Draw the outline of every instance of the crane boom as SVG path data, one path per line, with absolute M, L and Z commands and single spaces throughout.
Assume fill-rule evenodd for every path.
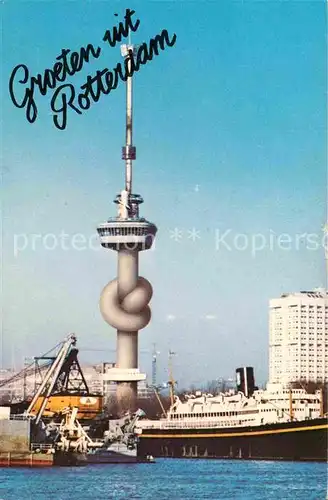
M 64 342 L 59 352 L 54 361 L 50 367 L 44 378 L 44 379 L 33 397 L 31 402 L 25 413 L 27 416 L 31 415 L 33 409 L 38 399 L 46 389 L 46 392 L 40 408 L 37 414 L 36 419 L 36 423 L 37 425 L 41 418 L 50 396 L 59 374 L 67 356 L 72 346 L 76 344 L 76 337 L 74 334 L 70 334 Z

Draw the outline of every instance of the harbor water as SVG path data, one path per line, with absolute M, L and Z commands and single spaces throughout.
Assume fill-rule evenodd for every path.
M 265 461 L 209 460 L 195 459 L 191 460 L 157 459 L 155 464 L 107 464 L 82 467 L 56 467 L 44 469 L 14 468 L 0 468 L 0 500 L 105 500 L 109 499 L 122 500 L 130 499 L 153 500 L 201 500 L 205 499 L 222 500 L 270 500 L 326 500 L 327 492 L 327 479 L 326 464 L 320 463 Z

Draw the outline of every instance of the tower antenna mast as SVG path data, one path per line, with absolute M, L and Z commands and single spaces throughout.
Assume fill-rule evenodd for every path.
M 132 189 L 132 161 L 136 159 L 136 149 L 133 145 L 133 89 L 132 76 L 128 76 L 126 83 L 126 141 L 125 148 L 123 148 L 123 159 L 125 159 L 125 189 L 129 195 L 131 195 Z M 130 72 L 131 70 L 131 59 L 135 54 L 135 47 L 129 43 L 128 46 L 123 45 L 121 51 L 124 57 L 128 58 L 127 67 Z

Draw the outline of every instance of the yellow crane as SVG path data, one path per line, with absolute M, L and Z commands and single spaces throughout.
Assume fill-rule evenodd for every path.
M 37 425 L 42 417 L 51 417 L 62 412 L 63 408 L 78 408 L 78 412 L 77 417 L 81 419 L 91 419 L 98 415 L 102 410 L 102 396 L 91 394 L 78 361 L 77 356 L 78 351 L 75 346 L 77 341 L 75 334 L 70 334 L 65 340 L 47 371 L 40 385 L 34 395 L 24 415 L 35 417 L 35 422 Z

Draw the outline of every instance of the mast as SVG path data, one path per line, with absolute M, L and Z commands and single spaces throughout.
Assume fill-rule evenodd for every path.
M 293 398 L 292 389 L 290 389 L 289 392 L 289 410 L 290 420 L 292 421 L 294 420 L 293 407 Z
M 323 418 L 324 416 L 324 392 L 322 387 L 321 386 L 320 393 L 320 417 Z
M 172 406 L 174 403 L 174 386 L 176 382 L 174 379 L 173 375 L 172 362 L 172 358 L 176 353 L 170 350 L 169 351 L 169 377 L 170 395 L 170 401 Z
M 133 148 L 133 113 L 132 108 L 133 104 L 132 81 L 132 76 L 128 76 L 126 83 L 126 134 L 125 157 L 125 189 L 130 196 L 132 189 L 132 161 L 136 156 L 136 148 Z M 127 66 L 129 73 L 131 72 L 132 63 L 131 61 L 131 55 L 133 56 L 135 52 L 134 46 L 130 45 L 125 48 L 122 47 L 122 53 L 124 54 L 126 49 L 127 49 L 130 55 L 130 58 L 128 59 Z

